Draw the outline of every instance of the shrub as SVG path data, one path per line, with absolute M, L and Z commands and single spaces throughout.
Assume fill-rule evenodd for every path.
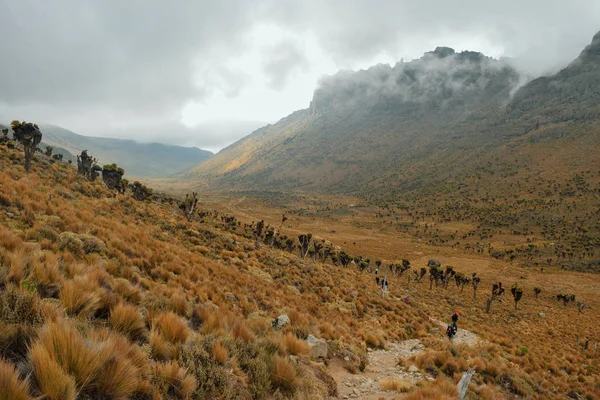
M 110 317 L 110 325 L 117 331 L 128 337 L 130 340 L 137 341 L 146 339 L 148 335 L 144 320 L 137 308 L 123 303 L 119 303 L 111 310 Z
M 0 400 L 31 400 L 29 393 L 29 384 L 27 380 L 20 380 L 18 372 L 14 366 L 0 359 Z
M 70 232 L 64 232 L 59 235 L 58 241 L 59 249 L 62 250 L 67 250 L 73 254 L 78 255 L 83 252 L 83 242 L 76 233 Z
M 228 375 L 226 371 L 208 351 L 213 346 L 214 338 L 210 335 L 198 340 L 183 347 L 178 360 L 180 365 L 186 368 L 189 373 L 194 376 L 198 384 L 194 392 L 194 398 L 232 398 L 231 389 L 228 384 Z
M 103 254 L 106 252 L 106 246 L 104 242 L 96 237 L 91 235 L 85 234 L 81 234 L 83 235 L 79 235 L 79 238 L 82 243 L 82 248 L 85 253 L 88 254 L 92 253 Z
M 35 325 L 42 323 L 42 317 L 39 304 L 39 299 L 36 294 L 11 285 L 9 285 L 0 296 L 0 321 L 10 324 L 24 324 Z

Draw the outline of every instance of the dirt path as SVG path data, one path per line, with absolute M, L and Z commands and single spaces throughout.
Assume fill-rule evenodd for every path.
M 479 343 L 479 339 L 477 335 L 470 331 L 465 329 L 460 328 L 460 324 L 457 331 L 457 332 L 452 341 L 455 344 L 464 344 L 468 345 L 473 346 L 477 345 Z M 432 319 L 432 321 L 436 323 L 442 327 L 441 331 L 444 335 L 448 325 L 442 321 Z
M 412 386 L 421 380 L 433 380 L 433 378 L 411 365 L 406 368 L 397 365 L 399 359 L 405 359 L 425 352 L 425 348 L 418 338 L 391 344 L 387 350 L 376 350 L 368 352 L 369 364 L 364 372 L 356 374 L 352 374 L 345 370 L 340 362 L 331 362 L 330 369 L 338 385 L 339 399 L 391 400 L 397 398 L 399 394 L 394 391 L 386 391 L 381 388 L 381 381 L 388 379 L 395 379 L 403 381 Z M 464 329 L 460 329 L 452 342 L 457 344 L 476 345 L 480 339 L 473 333 Z M 440 321 L 433 320 L 445 329 L 440 329 L 440 335 L 445 334 L 446 324 Z
M 413 384 L 420 380 L 428 379 L 420 373 L 416 367 L 412 368 L 408 371 L 397 365 L 398 359 L 405 358 L 422 353 L 425 349 L 418 339 L 413 339 L 391 344 L 387 350 L 377 350 L 368 352 L 369 364 L 364 372 L 354 375 L 346 371 L 341 365 L 341 363 L 332 363 L 330 367 L 332 373 L 338 384 L 339 399 L 365 399 L 367 400 L 392 399 L 398 395 L 394 392 L 387 392 L 382 389 L 380 385 L 381 381 L 387 378 L 395 378 Z

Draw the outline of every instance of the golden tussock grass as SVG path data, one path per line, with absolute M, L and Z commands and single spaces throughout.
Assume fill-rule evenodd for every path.
M 96 292 L 94 285 L 90 285 L 86 279 L 68 280 L 64 279 L 62 282 L 59 298 L 65 310 L 68 314 L 73 316 L 78 315 L 87 316 L 98 309 L 100 306 L 100 299 Z
M 309 354 L 309 348 L 307 343 L 303 340 L 298 338 L 293 334 L 288 332 L 287 334 L 281 336 L 280 347 L 283 352 L 288 354 L 295 355 Z
M 172 343 L 180 343 L 185 342 L 190 334 L 190 331 L 187 325 L 187 321 L 175 314 L 167 311 L 159 314 L 154 318 L 153 325 L 162 335 L 165 339 Z
M 284 393 L 293 394 L 296 390 L 299 384 L 297 373 L 295 368 L 286 358 L 275 355 L 273 359 L 272 366 L 271 378 L 273 385 Z
M 68 374 L 54 358 L 42 343 L 35 343 L 30 351 L 30 362 L 33 369 L 33 377 L 39 391 L 45 395 L 50 400 L 75 400 L 77 391 L 74 378 Z
M 212 350 L 212 354 L 216 361 L 220 364 L 225 364 L 228 358 L 228 353 L 226 348 L 219 342 L 215 342 L 215 343 Z
M 0 400 L 33 400 L 29 395 L 29 384 L 27 380 L 20 379 L 17 369 L 12 365 L 0 359 Z
M 400 393 L 405 393 L 411 390 L 411 383 L 397 378 L 386 378 L 380 381 L 380 386 L 383 390 L 388 391 L 394 391 Z
M 175 346 L 162 337 L 162 336 L 158 331 L 153 329 L 150 332 L 149 338 L 150 354 L 153 359 L 160 361 L 166 361 L 171 359 L 175 357 Z
M 187 374 L 186 370 L 180 366 L 177 362 L 172 361 L 166 364 L 158 363 L 153 367 L 153 379 L 155 384 L 160 392 L 165 395 L 172 393 L 179 399 L 190 399 L 197 386 L 197 382 L 193 376 Z
M 143 340 L 149 335 L 145 325 L 145 322 L 139 311 L 136 307 L 124 303 L 120 303 L 113 307 L 110 313 L 110 324 L 112 328 L 129 338 L 129 339 L 134 341 Z

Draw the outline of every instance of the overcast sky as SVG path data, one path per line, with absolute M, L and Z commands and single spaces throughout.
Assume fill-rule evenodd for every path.
M 600 0 L 507 0 L 503 1 L 467 0 L 210 0 L 51 0 L 0 0 L 0 121 L 22 119 L 56 124 L 84 135 L 108 136 L 195 146 L 215 151 L 229 144 L 265 123 L 272 123 L 292 112 L 307 107 L 320 77 L 344 69 L 366 68 L 381 62 L 393 64 L 403 58 L 407 62 L 438 46 L 478 51 L 494 57 L 515 57 L 528 72 L 538 74 L 556 70 L 575 58 L 600 28 Z

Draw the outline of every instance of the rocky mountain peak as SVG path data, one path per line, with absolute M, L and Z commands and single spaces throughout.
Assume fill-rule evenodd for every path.
M 600 31 L 594 35 L 591 43 L 582 51 L 579 57 L 579 60 L 588 61 L 596 60 L 600 59 Z

